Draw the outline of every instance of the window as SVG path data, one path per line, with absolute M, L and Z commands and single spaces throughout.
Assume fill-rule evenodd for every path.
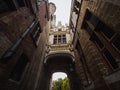
M 91 37 L 92 41 L 93 39 L 94 41 L 101 50 L 104 46 L 102 42 L 100 40 L 96 35 L 93 30 L 89 27 L 88 23 L 85 21 L 84 27 L 85 29 Z M 95 16 L 91 16 L 91 18 L 89 19 L 92 24 L 97 25 L 98 21 L 99 21 Z
M 85 24 L 85 29 L 88 33 L 91 37 L 93 32 L 87 23 L 85 23 L 86 25 Z
M 113 68 L 113 69 L 117 69 L 119 67 L 116 61 L 110 52 L 106 49 L 105 50 L 103 53 L 103 54 L 110 64 Z
M 51 14 L 51 21 L 53 21 L 53 16 Z
M 120 36 L 116 38 L 112 43 L 116 49 L 120 51 Z
M 32 32 L 32 37 L 35 44 L 38 45 L 40 34 L 40 27 L 37 25 Z
M 87 20 L 94 26 L 96 31 L 98 30 L 99 31 L 103 34 L 106 38 L 111 39 L 115 33 L 115 32 L 106 25 L 101 21 L 98 19 L 100 18 L 98 18 L 94 15 L 88 10 L 86 10 L 85 18 L 83 23 L 83 27 L 87 27 L 85 26 L 87 25 L 88 28 L 89 24 L 88 26 L 86 23 L 86 19 Z M 87 28 L 88 31 L 89 34 L 89 31 Z
M 53 44 L 66 44 L 66 35 L 54 35 L 54 39 Z
M 28 59 L 26 55 L 24 54 L 22 54 L 19 59 L 17 63 L 11 73 L 10 78 L 11 79 L 16 81 L 20 81 L 22 75 L 26 66 L 28 62 Z
M 93 25 L 95 28 L 97 24 L 98 24 L 99 20 L 96 16 L 92 15 L 91 16 L 89 20 Z
M 91 12 L 87 9 L 86 11 L 85 18 L 83 19 L 89 20 L 91 16 Z
M 15 0 L 17 5 L 17 6 L 21 7 L 25 6 L 24 0 Z
M 74 9 L 73 9 L 76 14 L 79 14 L 79 12 L 77 8 L 78 7 L 74 7 Z
M 61 35 L 58 35 L 58 44 L 61 44 Z
M 78 9 L 79 8 L 81 4 L 80 1 L 75 0 L 75 5 Z
M 57 35 L 54 35 L 54 44 L 57 44 Z
M 54 44 L 57 44 L 57 35 L 54 35 Z
M 104 24 L 105 23 L 100 22 L 99 23 L 96 28 L 96 30 L 99 30 L 103 35 L 109 39 L 111 39 L 115 33 L 115 32 Z
M 103 44 L 97 36 L 93 33 L 92 37 L 91 37 L 97 45 L 97 47 L 98 45 L 101 50 L 104 46 Z
M 66 36 L 64 34 L 62 38 L 63 40 L 63 44 L 66 44 Z
M 113 50 L 113 45 L 114 47 L 117 51 L 120 51 L 120 36 L 114 31 L 101 21 L 100 20 L 99 18 L 98 18 L 94 15 L 88 10 L 86 10 L 86 12 L 83 23 L 82 27 L 86 30 L 91 37 L 90 39 L 94 41 L 92 42 L 96 42 L 95 43 L 100 50 L 100 51 L 102 54 L 112 67 L 113 69 L 117 69 L 118 67 L 118 65 L 115 59 L 112 54 L 115 53 L 113 54 L 118 53 L 114 51 L 116 50 Z M 111 47 L 111 51 L 113 52 L 108 52 L 110 51 L 105 48 L 110 47 Z M 100 38 L 96 35 L 98 35 L 102 38 Z M 102 40 L 103 39 L 105 40 Z
M 3 14 L 11 11 L 16 10 L 16 8 L 14 4 L 11 0 L 0 0 L 0 14 Z M 0 16 L 4 16 L 5 15 L 0 15 Z

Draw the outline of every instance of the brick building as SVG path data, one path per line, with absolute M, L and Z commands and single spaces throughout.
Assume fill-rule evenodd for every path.
M 33 90 L 36 88 L 38 75 L 42 65 L 42 61 L 44 57 L 43 57 L 45 53 L 46 39 L 47 36 L 48 38 L 48 32 L 47 34 L 49 16 L 48 7 L 48 0 L 39 0 L 41 1 L 33 0 L 0 0 L 0 90 Z
M 76 70 L 78 73 L 84 88 L 87 90 L 87 89 L 94 90 L 119 90 L 120 88 L 120 69 L 119 71 L 120 65 L 120 19 L 119 21 L 120 15 L 120 1 L 118 0 L 114 1 L 108 0 L 73 0 L 72 3 L 70 21 L 70 25 L 74 33 L 73 43 L 74 47 L 75 56 Z
M 56 16 L 54 14 L 56 7 L 54 3 L 49 3 L 49 0 L 0 0 L 0 90 L 49 90 L 50 86 L 51 78 L 52 73 L 59 71 L 64 72 L 68 75 L 70 86 L 70 90 L 119 90 L 120 88 L 120 27 L 120 1 L 118 0 L 72 0 L 71 5 L 71 9 L 69 26 L 63 27 L 59 22 L 58 28 L 56 28 L 55 24 L 56 20 Z M 69 40 L 65 39 L 65 35 L 67 35 Z M 55 28 L 59 31 L 55 32 L 54 31 Z M 64 27 L 65 31 L 61 31 Z M 51 41 L 50 37 L 54 37 Z M 60 45 L 61 42 L 64 45 Z M 66 34 L 64 35 L 61 36 L 61 34 Z

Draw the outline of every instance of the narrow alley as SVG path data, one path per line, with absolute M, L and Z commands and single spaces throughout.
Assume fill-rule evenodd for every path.
M 62 4 L 56 4 L 54 2 L 55 0 L 0 0 L 0 90 L 52 90 L 53 83 L 52 82 L 52 75 L 57 72 L 62 72 L 66 74 L 68 79 L 69 85 L 69 90 L 120 90 L 120 0 L 66 0 L 64 2 L 61 0 Z M 62 12 L 57 11 L 59 5 L 62 7 Z M 63 17 L 57 15 L 57 12 L 62 13 Z M 68 22 L 62 20 L 69 19 Z M 67 8 L 69 8 L 68 12 L 66 12 Z M 61 21 L 58 19 L 62 17 Z M 69 1 L 70 4 L 66 2 Z M 61 2 L 57 0 L 56 0 L 56 1 Z M 65 7 L 61 6 L 64 5 Z

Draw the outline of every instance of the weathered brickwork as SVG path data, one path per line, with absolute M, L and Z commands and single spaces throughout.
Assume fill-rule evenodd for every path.
M 75 2 L 71 12 L 75 12 L 79 16 L 78 23 L 76 18 L 77 27 L 74 26 L 74 40 L 73 38 L 74 56 L 72 50 L 71 51 L 73 56 L 67 58 L 67 57 L 63 55 L 54 57 L 55 54 L 47 60 L 45 59 L 47 46 L 48 42 L 49 28 L 49 17 L 48 0 L 43 0 L 38 3 L 38 11 L 37 9 L 35 0 L 31 1 L 27 0 L 27 6 L 17 7 L 12 11 L 8 13 L 4 16 L 0 14 L 0 90 L 48 90 L 49 88 L 52 73 L 58 71 L 62 71 L 68 74 L 68 78 L 70 79 L 70 86 L 71 90 L 79 90 L 80 88 L 86 90 L 120 90 L 120 53 L 118 45 L 113 45 L 113 41 L 120 35 L 120 0 L 79 0 L 79 2 Z M 104 34 L 110 35 L 106 32 L 100 32 L 103 30 L 96 30 L 106 25 L 105 29 L 109 29 L 114 35 L 109 40 Z M 100 23 L 104 24 L 104 25 L 96 29 L 97 26 L 92 25 L 92 24 L 88 18 L 93 16 L 92 20 L 96 22 L 98 18 Z M 61 65 L 58 61 L 54 62 L 54 58 L 55 60 L 59 59 L 58 57 L 62 57 L 62 61 Z M 105 56 L 105 50 L 110 52 Z M 21 75 L 19 80 L 15 79 Z M 95 34 L 98 39 L 96 42 Z M 90 30 L 88 28 L 84 28 L 88 25 Z M 102 42 L 103 46 L 102 48 L 100 47 Z M 25 60 L 21 63 L 19 60 Z M 110 61 L 108 60 L 107 57 L 110 57 Z M 9 57 L 5 58 L 5 56 L 6 55 Z M 20 66 L 24 66 L 22 67 L 20 69 Z M 112 56 L 113 58 L 111 62 L 111 61 Z M 20 71 L 18 72 L 14 70 Z M 38 23 L 37 21 L 38 18 Z M 25 63 L 25 68 L 24 65 Z
M 114 30 L 114 32 L 118 34 L 120 30 L 120 22 L 119 18 L 120 14 L 120 5 L 119 0 L 116 0 L 115 2 L 108 0 L 94 0 L 90 1 L 86 0 L 83 0 L 82 3 L 80 12 L 78 20 L 77 28 L 75 36 L 74 40 L 75 39 L 79 40 L 82 50 L 83 53 L 85 57 L 86 63 L 88 67 L 88 73 L 94 84 L 94 88 L 96 88 L 96 90 L 113 90 L 114 87 L 116 89 L 114 90 L 119 90 L 120 87 L 118 86 L 119 82 L 119 77 L 114 78 L 112 83 L 113 84 L 109 84 L 109 81 L 105 81 L 107 80 L 103 77 L 109 77 L 110 74 L 112 77 L 116 77 L 115 76 L 116 75 L 120 74 L 116 72 L 116 74 L 114 75 L 114 73 L 113 69 L 110 67 L 106 60 L 103 56 L 101 52 L 98 47 L 97 47 L 95 43 L 91 38 L 91 37 L 87 31 L 83 28 L 83 22 L 85 22 L 85 16 L 87 8 L 93 15 L 94 15 L 98 18 L 113 30 Z M 111 52 L 113 56 L 120 59 L 119 54 L 115 49 L 111 47 L 107 40 L 101 36 L 102 35 L 98 33 L 100 32 L 94 31 L 95 33 L 101 41 L 105 46 L 105 48 L 106 48 Z M 77 70 L 80 76 L 81 71 L 82 67 L 81 69 L 77 67 L 80 67 L 80 62 L 78 63 L 76 63 Z M 76 48 L 77 43 L 75 40 L 74 45 L 75 45 L 74 47 Z M 78 58 L 77 54 L 75 57 Z M 76 59 L 76 62 L 78 62 L 78 60 Z M 118 81 L 114 81 L 115 79 Z M 113 74 L 113 75 L 112 75 L 111 74 L 112 72 Z M 74 52 L 76 53 L 76 51 Z
M 47 22 L 48 20 L 48 16 L 47 18 L 48 14 L 46 10 L 47 10 L 49 9 L 45 7 L 47 7 L 46 4 L 48 3 L 44 2 L 40 2 L 42 3 L 39 5 L 39 10 L 40 10 L 37 14 L 41 27 L 41 29 L 43 29 L 44 30 Z
M 0 44 L 1 42 L 0 47 L 0 58 L 9 47 L 10 49 L 10 47 L 12 44 L 12 42 L 8 39 L 9 38 L 5 36 L 5 34 L 0 32 Z
M 81 61 L 80 60 L 80 56 L 78 54 L 77 50 L 75 50 L 75 58 L 76 70 L 78 74 L 81 81 L 81 82 L 84 86 L 88 84 L 87 81 L 88 77 L 84 74 L 86 74 L 86 71 L 84 71 L 84 67 Z
M 4 26 L 1 27 L 3 32 L 5 33 L 5 34 L 10 40 L 11 41 L 14 43 L 17 41 L 20 36 L 31 23 L 34 18 L 35 17 L 31 14 L 29 9 L 25 7 L 19 9 L 18 10 L 11 13 L 1 18 L 0 17 L 0 22 L 4 23 Z
M 0 19 L 1 25 L 0 23 L 1 33 L 0 37 L 1 35 L 0 44 L 0 52 L 1 50 L 0 55 L 0 56 L 4 54 L 2 53 L 6 53 L 4 52 L 14 44 L 12 43 L 14 43 L 19 39 L 21 35 L 27 28 L 31 23 L 34 17 L 33 16 L 32 14 L 31 16 L 29 9 L 28 9 L 24 7 L 25 8 L 20 8 L 20 9 L 14 12 L 10 13 L 10 14 L 5 16 L 1 18 Z
M 91 11 L 103 21 L 105 22 L 103 23 L 105 23 L 113 29 L 118 32 L 120 32 L 119 27 L 120 29 L 120 16 L 119 18 L 120 14 L 120 7 L 119 0 L 114 1 L 116 2 L 116 3 L 108 1 L 104 0 L 106 1 L 102 0 L 98 0 L 96 1 L 95 1 L 88 3 L 88 9 L 89 7 Z
M 21 41 L 22 41 L 18 47 L 15 51 L 12 57 L 8 59 L 9 60 L 5 63 L 0 62 L 0 90 L 35 90 L 38 84 L 38 78 L 40 77 L 41 69 L 43 62 L 43 61 L 45 54 L 47 39 L 48 35 L 47 30 L 48 32 L 48 14 L 47 7 L 48 3 L 46 2 L 44 2 L 38 7 L 39 9 L 36 14 L 33 13 L 29 8 L 25 7 L 20 8 L 15 11 L 12 12 L 7 15 L 3 16 L 0 20 L 0 59 L 2 58 L 5 53 L 11 49 L 16 42 L 22 38 Z M 24 54 L 27 56 L 28 60 L 28 61 L 22 73 L 21 77 L 19 81 L 16 81 L 10 78 L 11 73 L 15 67 L 19 59 L 22 54 Z M 34 42 L 32 34 L 34 29 L 39 23 L 40 32 L 41 32 L 38 39 L 39 41 L 37 42 L 39 42 L 37 46 L 36 45 L 35 40 Z M 37 16 L 37 17 L 39 21 L 37 25 L 35 23 L 32 27 L 32 25 L 35 19 L 35 15 Z M 31 28 L 30 29 L 26 36 L 25 35 L 25 30 L 26 32 L 29 28 Z M 24 32 L 24 36 L 23 34 Z

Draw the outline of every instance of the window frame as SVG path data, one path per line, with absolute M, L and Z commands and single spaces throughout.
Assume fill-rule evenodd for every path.
M 116 38 L 115 36 L 113 40 L 112 38 L 111 44 L 116 51 L 120 54 L 120 50 L 113 44 L 113 41 L 117 39 L 118 38 L 120 38 L 120 34 L 118 34 L 117 36 L 116 34 Z
M 53 40 L 53 44 L 55 45 L 60 44 L 66 44 L 67 43 L 66 40 L 66 34 L 57 34 L 59 35 L 54 35 Z M 65 43 L 64 42 L 65 40 Z
M 102 54 L 106 61 L 112 69 L 114 71 L 120 68 L 119 67 L 119 66 L 117 62 L 116 61 L 116 60 L 109 50 L 105 48 L 104 49 Z M 118 67 L 116 68 L 114 68 L 108 59 L 105 55 L 104 53 L 106 49 L 111 55 L 115 62 L 116 63 L 117 63 Z
M 39 23 L 37 23 L 34 27 L 32 31 L 31 32 L 31 36 L 36 47 L 37 47 L 39 43 L 39 39 L 41 35 L 40 32 L 41 34 L 41 26 L 40 28 Z
M 110 43 L 110 46 L 114 48 L 113 49 L 117 49 L 117 46 L 116 48 L 114 47 L 116 46 L 112 45 L 113 41 L 117 38 L 116 35 L 117 37 L 117 33 L 114 31 L 100 20 L 100 19 L 96 17 L 98 20 L 96 21 L 98 21 L 96 25 L 94 25 L 89 21 L 89 20 L 92 15 L 92 14 L 87 8 L 86 13 L 84 17 L 83 24 L 82 22 L 82 27 L 80 27 L 85 29 L 85 30 L 86 31 L 87 31 L 87 32 L 90 36 L 90 40 L 92 40 L 93 41 L 100 52 L 105 60 L 105 62 L 106 60 L 109 66 L 110 66 L 113 71 L 114 71 L 119 68 L 120 68 L 118 65 L 118 68 L 114 69 L 116 68 L 113 68 L 113 67 L 110 63 L 107 58 L 106 59 L 104 54 L 103 56 L 103 53 L 105 50 L 106 49 L 104 43 L 100 40 L 102 39 L 99 39 L 99 38 L 96 34 L 99 32 L 99 36 L 100 34 L 102 38 L 103 37 L 107 42 L 108 43 Z M 112 33 L 113 32 L 110 39 L 105 35 L 104 36 L 104 32 L 103 34 L 101 30 L 100 31 L 101 28 L 99 24 L 101 23 L 101 25 L 105 26 L 109 31 L 110 29 Z M 95 34 L 101 42 L 103 45 L 102 49 L 99 45 L 98 45 L 94 39 L 94 34 Z M 117 64 L 117 62 L 115 56 L 114 57 L 110 51 L 111 56 L 114 58 L 114 59 Z M 93 33 L 89 33 L 88 30 L 87 30 L 86 30 L 87 28 L 88 27 L 89 27 L 91 32 Z M 90 22 L 91 24 L 87 23 Z M 92 24 L 92 26 L 90 25 Z M 115 51 L 114 53 L 116 53 Z M 108 34 L 109 36 L 109 33 Z

